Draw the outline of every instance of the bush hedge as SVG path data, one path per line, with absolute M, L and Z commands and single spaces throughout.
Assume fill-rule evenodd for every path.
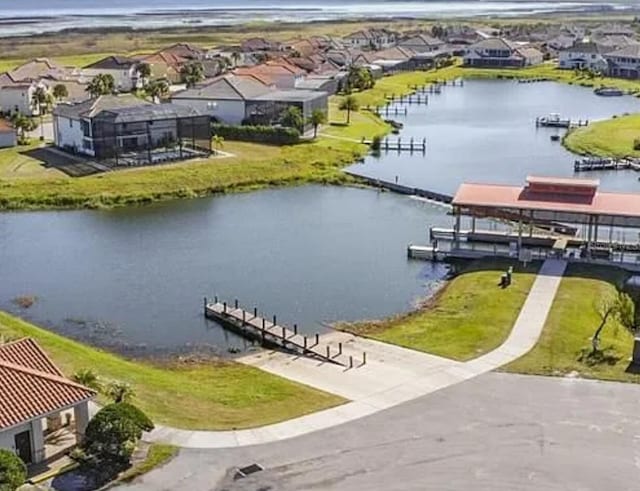
M 14 453 L 8 450 L 0 449 L 0 491 L 13 491 L 25 482 L 27 475 L 27 468 L 23 461 Z
M 300 134 L 296 129 L 284 127 L 262 126 L 256 126 L 246 125 L 238 126 L 218 124 L 212 124 L 212 130 L 213 134 L 228 140 L 235 140 L 260 143 L 267 143 L 283 145 L 292 144 L 299 142 Z

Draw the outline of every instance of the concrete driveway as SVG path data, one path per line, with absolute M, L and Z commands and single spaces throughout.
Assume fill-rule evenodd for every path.
M 640 420 L 639 416 L 640 386 L 569 379 L 559 379 L 490 373 L 365 418 L 330 429 L 275 443 L 234 449 L 212 450 L 185 449 L 168 465 L 121 489 L 134 490 L 225 490 L 229 491 L 374 490 L 562 490 L 640 490 Z M 261 464 L 265 470 L 238 481 L 232 481 L 233 468 L 255 463 Z

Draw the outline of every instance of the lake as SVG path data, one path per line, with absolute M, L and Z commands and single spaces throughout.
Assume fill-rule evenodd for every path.
M 494 80 L 465 81 L 464 87 L 445 87 L 441 94 L 429 95 L 429 105 L 408 105 L 408 116 L 388 116 L 403 123 L 405 127 L 399 136 L 405 141 L 412 137 L 418 140 L 427 139 L 427 155 L 389 152 L 382 154 L 380 158 L 370 157 L 364 163 L 352 166 L 349 170 L 368 176 L 393 181 L 397 175 L 400 183 L 452 195 L 462 181 L 514 184 L 522 184 L 528 174 L 574 177 L 573 164 L 576 157 L 565 149 L 560 142 L 549 141 L 552 134 L 563 134 L 565 130 L 535 127 L 535 117 L 556 113 L 566 118 L 596 121 L 625 113 L 640 111 L 640 99 L 633 97 L 597 97 L 591 89 L 552 82 L 528 83 Z M 576 177 L 595 177 L 601 180 L 603 190 L 640 192 L 638 174 L 633 171 L 619 171 L 582 174 Z
M 406 259 L 407 243 L 426 243 L 428 226 L 451 226 L 445 207 L 408 197 L 366 189 L 307 186 L 103 211 L 0 213 L 0 306 L 70 336 L 118 351 L 143 356 L 199 350 L 217 352 L 246 347 L 242 340 L 203 318 L 202 298 L 215 295 L 254 308 L 287 324 L 298 323 L 302 332 L 314 334 L 333 321 L 379 318 L 407 311 L 441 284 L 446 266 Z M 640 100 L 633 98 L 599 98 L 588 89 L 551 83 L 523 84 L 507 81 L 469 81 L 462 87 L 447 87 L 441 95 L 433 95 L 428 106 L 409 106 L 409 116 L 396 118 L 406 123 L 401 137 L 428 138 L 428 154 L 389 153 L 354 166 L 350 169 L 392 181 L 397 174 L 400 182 L 452 194 L 462 181 L 522 183 L 527 174 L 572 175 L 573 156 L 548 137 L 557 130 L 534 128 L 534 118 L 554 111 L 573 118 L 600 119 L 627 111 L 640 110 Z M 606 189 L 640 191 L 636 173 L 608 172 L 597 174 Z M 36 304 L 23 311 L 11 301 L 21 295 L 37 296 Z

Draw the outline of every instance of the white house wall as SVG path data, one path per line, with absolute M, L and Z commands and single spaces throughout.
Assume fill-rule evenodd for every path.
M 82 75 L 90 79 L 100 74 L 110 74 L 114 79 L 115 86 L 119 91 L 128 92 L 135 88 L 134 84 L 136 77 L 136 73 L 134 69 L 83 69 Z
M 17 111 L 28 116 L 33 116 L 33 109 L 31 106 L 32 96 L 36 87 L 32 86 L 30 87 L 22 87 L 18 88 L 14 87 L 4 87 L 0 89 L 0 109 L 6 113 Z
M 198 99 L 182 99 L 179 97 L 173 97 L 172 102 L 179 105 L 191 107 L 203 113 L 214 117 L 223 123 L 236 125 L 241 123 L 245 118 L 245 101 L 241 100 L 220 100 Z
M 43 429 L 43 423 L 41 419 L 37 419 L 32 422 L 17 426 L 0 432 L 0 448 L 6 449 L 15 453 L 16 452 L 15 441 L 15 435 L 29 430 L 31 439 L 32 458 L 34 463 L 37 463 L 43 460 L 45 456 Z
M 56 146 L 63 149 L 68 148 L 73 148 L 77 152 L 93 155 L 93 151 L 83 148 L 84 135 L 82 129 L 82 125 L 80 120 L 76 120 L 59 116 L 54 116 L 54 141 Z

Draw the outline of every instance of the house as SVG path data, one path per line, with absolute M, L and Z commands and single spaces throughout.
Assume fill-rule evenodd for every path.
M 422 33 L 403 40 L 398 43 L 398 47 L 407 49 L 417 53 L 423 53 L 437 51 L 442 51 L 445 47 L 446 43 L 439 39 Z
M 387 73 L 400 70 L 407 70 L 410 66 L 410 59 L 416 54 L 411 50 L 397 46 L 395 47 L 379 51 L 363 52 L 353 58 L 353 65 L 372 68 L 377 67 L 381 68 L 384 73 Z
M 636 79 L 640 78 L 640 45 L 631 45 L 605 54 L 604 57 L 608 64 L 608 74 L 613 77 Z
M 235 69 L 234 73 L 238 75 L 255 76 L 269 81 L 279 89 L 294 89 L 306 77 L 306 71 L 298 67 L 285 61 L 271 61 L 250 67 L 240 67 Z
M 81 442 L 89 420 L 89 403 L 97 393 L 67 378 L 33 339 L 27 338 L 0 345 L 0 447 L 14 452 L 27 464 L 43 462 L 48 458 L 46 440 L 47 435 L 64 427 L 75 435 L 76 442 Z
M 463 58 L 463 62 L 464 66 L 488 67 L 522 67 L 534 65 L 542 63 L 543 59 L 542 53 L 535 48 L 525 45 L 520 45 L 501 38 L 491 37 L 473 44 L 466 49 Z
M 87 66 L 82 69 L 83 74 L 88 78 L 92 78 L 100 74 L 110 74 L 114 80 L 115 87 L 118 91 L 127 92 L 137 89 L 142 88 L 144 82 L 139 73 L 138 68 L 140 61 L 134 58 L 119 56 L 109 56 Z
M 344 71 L 333 70 L 335 71 L 309 75 L 305 80 L 298 84 L 297 89 L 306 90 L 322 91 L 331 95 L 335 94 L 341 90 L 346 82 L 346 80 L 348 73 Z
M 61 84 L 66 86 L 69 93 L 68 101 L 77 98 L 86 98 L 85 85 L 86 81 L 78 70 L 73 68 L 61 67 L 44 58 L 36 58 L 25 63 L 8 72 L 0 74 L 0 112 L 7 114 L 17 112 L 30 116 L 39 115 L 39 108 L 33 102 L 33 94 L 39 87 L 48 92 L 56 85 Z
M 151 78 L 156 80 L 160 79 L 164 79 L 173 84 L 177 84 L 181 82 L 180 68 L 188 61 L 186 58 L 182 58 L 173 54 L 160 51 L 150 55 L 140 57 L 139 60 L 141 63 L 145 63 L 149 65 L 151 72 Z
M 206 51 L 188 43 L 177 43 L 159 51 L 158 53 L 169 55 L 179 59 L 195 61 L 205 59 L 206 55 Z
M 243 41 L 240 46 L 240 50 L 245 53 L 262 52 L 277 52 L 283 50 L 282 44 L 278 42 L 270 41 L 264 38 L 255 37 Z
M 121 166 L 145 165 L 207 155 L 211 153 L 210 117 L 189 106 L 170 104 L 154 104 L 129 95 L 118 96 L 107 95 L 75 104 L 59 104 L 53 111 L 54 142 L 57 147 L 64 150 L 85 155 L 110 165 Z
M 16 131 L 5 119 L 0 119 L 0 148 L 7 148 L 16 146 L 17 142 L 17 136 Z
M 597 43 L 593 42 L 577 42 L 572 47 L 559 51 L 558 68 L 565 69 L 587 69 L 604 73 L 608 70 L 608 63 L 604 56 L 606 49 Z
M 300 108 L 306 121 L 314 109 L 328 110 L 328 102 L 327 93 L 319 91 L 305 90 L 278 90 L 275 85 L 253 75 L 228 74 L 186 90 L 176 93 L 172 97 L 172 103 L 193 107 L 223 123 L 237 125 L 247 121 L 263 124 L 270 124 L 276 121 L 279 116 L 286 107 L 295 106 Z
M 397 41 L 397 34 L 386 29 L 367 29 L 352 33 L 344 37 L 342 41 L 345 47 L 356 49 L 364 49 L 379 50 L 389 48 L 396 45 Z

